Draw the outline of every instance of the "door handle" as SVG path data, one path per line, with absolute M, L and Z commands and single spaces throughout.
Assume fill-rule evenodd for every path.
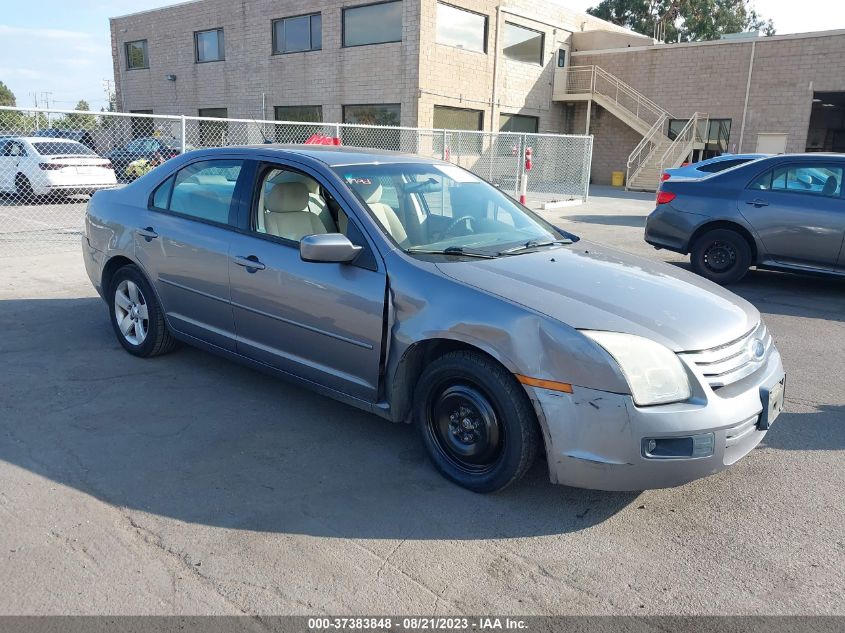
M 137 235 L 142 237 L 148 242 L 159 237 L 159 236 L 152 227 L 147 227 L 145 228 L 139 228 L 135 231 Z
M 760 199 L 758 199 L 751 201 L 747 201 L 746 204 L 751 205 L 758 208 L 768 206 L 769 203 L 766 202 Z
M 254 272 L 258 270 L 263 270 L 267 267 L 255 256 L 251 255 L 247 257 L 235 256 L 233 262 L 238 265 L 244 267 L 250 272 Z

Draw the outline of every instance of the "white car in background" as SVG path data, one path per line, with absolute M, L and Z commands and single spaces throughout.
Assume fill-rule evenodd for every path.
M 15 194 L 19 200 L 24 201 L 34 196 L 88 194 L 100 189 L 113 187 L 118 183 L 110 159 L 101 157 L 85 145 L 75 141 L 57 138 L 29 137 L 0 137 L 0 191 Z

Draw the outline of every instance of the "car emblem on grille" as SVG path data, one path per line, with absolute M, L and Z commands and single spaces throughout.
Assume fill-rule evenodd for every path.
M 762 340 L 758 339 L 751 340 L 751 342 L 749 347 L 752 355 L 755 360 L 760 360 L 764 357 L 765 353 L 765 346 Z

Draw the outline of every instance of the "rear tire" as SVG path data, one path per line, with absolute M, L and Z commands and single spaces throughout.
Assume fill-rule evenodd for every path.
M 15 191 L 18 201 L 25 202 L 29 202 L 33 200 L 35 194 L 29 179 L 24 174 L 18 173 L 15 179 Z
M 731 284 L 740 281 L 747 273 L 753 259 L 751 246 L 742 235 L 732 229 L 715 229 L 709 231 L 697 238 L 691 249 L 690 258 L 693 271 L 710 280 L 720 284 Z
M 168 329 L 165 321 L 163 312 L 149 283 L 139 269 L 133 265 L 127 265 L 114 272 L 107 295 L 111 322 L 116 336 L 123 347 L 131 354 L 141 357 L 152 357 L 170 352 L 177 346 L 177 342 Z
M 413 409 L 415 423 L 423 444 L 432 462 L 442 475 L 461 486 L 478 493 L 489 493 L 501 490 L 521 478 L 533 463 L 541 445 L 539 427 L 527 394 L 511 373 L 493 360 L 477 352 L 457 351 L 442 356 L 427 367 L 420 378 L 415 392 Z

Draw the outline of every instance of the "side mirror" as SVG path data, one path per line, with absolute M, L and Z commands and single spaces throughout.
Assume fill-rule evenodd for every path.
M 319 263 L 347 263 L 353 261 L 361 251 L 363 247 L 354 245 L 345 235 L 337 233 L 308 235 L 300 241 L 300 256 L 303 261 Z

